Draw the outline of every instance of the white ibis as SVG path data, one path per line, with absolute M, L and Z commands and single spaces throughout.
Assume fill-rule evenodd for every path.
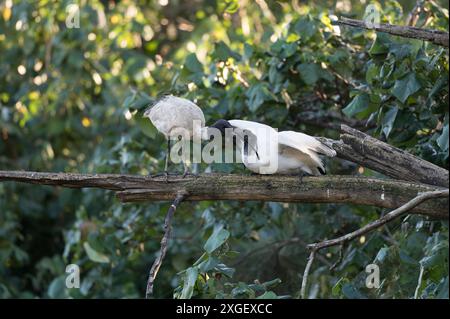
M 194 103 L 189 100 L 171 95 L 167 95 L 158 100 L 151 106 L 145 110 L 143 116 L 149 118 L 158 131 L 165 135 L 167 142 L 167 149 L 165 159 L 165 166 L 164 173 L 167 179 L 168 175 L 169 154 L 171 145 L 171 138 L 178 137 L 182 132 L 183 138 L 188 138 L 197 137 L 201 139 L 202 132 L 201 128 L 205 126 L 205 118 L 201 109 Z M 189 172 L 188 167 L 183 159 L 184 171 L 183 178 Z M 199 125 L 194 125 L 196 120 Z
M 260 174 L 284 174 L 298 172 L 304 172 L 310 175 L 321 175 L 326 173 L 325 169 L 319 155 L 324 155 L 330 157 L 334 157 L 336 152 L 313 137 L 299 132 L 289 131 L 278 132 L 273 128 L 269 126 L 258 122 L 239 120 L 220 120 L 211 126 L 220 130 L 223 134 L 225 129 L 240 130 L 251 133 L 250 139 L 246 140 L 240 145 L 241 149 L 242 162 L 250 171 Z M 256 139 L 252 142 L 249 142 L 252 138 Z

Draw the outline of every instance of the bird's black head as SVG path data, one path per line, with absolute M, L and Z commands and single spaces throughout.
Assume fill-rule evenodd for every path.
M 223 134 L 225 134 L 225 129 L 228 128 L 234 128 L 228 121 L 223 119 L 219 119 L 211 126 L 209 127 L 213 127 L 217 129 Z

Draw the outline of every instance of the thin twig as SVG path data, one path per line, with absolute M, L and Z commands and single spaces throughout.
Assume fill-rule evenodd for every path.
M 147 280 L 146 296 L 147 300 L 153 293 L 153 287 L 154 281 L 161 265 L 165 256 L 167 251 L 171 233 L 171 222 L 174 214 L 178 206 L 185 197 L 185 194 L 177 194 L 175 199 L 169 208 L 167 214 L 165 218 L 164 227 L 165 232 L 163 237 L 161 241 L 161 246 L 159 255 L 154 262 L 149 273 L 148 282 Z
M 311 250 L 311 252 L 304 273 L 302 281 L 301 292 L 300 294 L 303 299 L 306 294 L 306 288 L 309 272 L 316 253 L 322 249 L 333 246 L 339 245 L 343 245 L 347 242 L 362 235 L 372 231 L 400 217 L 418 205 L 427 200 L 435 198 L 449 197 L 449 189 L 425 192 L 420 194 L 405 204 L 389 213 L 357 230 L 337 238 L 307 245 L 307 248 Z
M 330 267 L 330 271 L 334 270 L 338 265 L 342 262 L 344 253 L 345 245 L 345 244 L 343 241 L 340 245 L 339 254 L 338 260 Z
M 419 293 L 422 282 L 423 275 L 424 271 L 424 268 L 421 264 L 419 274 L 417 287 L 416 287 L 414 295 L 414 299 L 418 299 L 419 295 Z
M 307 282 L 311 266 L 314 260 L 316 251 L 314 248 L 311 252 L 306 266 L 305 269 L 302 280 L 302 283 L 300 295 L 301 299 L 305 299 L 306 295 L 306 290 Z
M 373 222 L 368 224 L 361 228 L 357 230 L 340 237 L 333 239 L 307 245 L 308 249 L 312 249 L 319 250 L 328 247 L 338 245 L 345 242 L 349 241 L 353 239 L 369 232 L 380 227 L 393 220 L 403 215 L 413 208 L 417 206 L 428 199 L 445 197 L 449 197 L 449 189 L 444 189 L 446 190 L 441 190 L 426 192 L 420 194 L 405 204 Z

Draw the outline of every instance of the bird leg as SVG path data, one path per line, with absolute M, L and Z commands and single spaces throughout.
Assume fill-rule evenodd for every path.
M 169 162 L 170 150 L 170 146 L 171 142 L 170 137 L 168 137 L 167 142 L 167 147 L 165 159 L 165 163 L 164 174 L 166 183 L 168 183 L 168 170 Z
M 300 170 L 299 175 L 299 181 L 301 185 L 303 183 L 303 179 L 304 175 L 303 171 Z
M 189 168 L 186 162 L 183 159 L 182 164 L 183 162 L 184 171 L 182 177 L 183 178 L 184 178 L 190 173 Z
M 151 176 L 154 177 L 164 176 L 165 178 L 166 183 L 168 183 L 168 178 L 169 174 L 168 171 L 169 161 L 170 147 L 171 141 L 170 143 L 170 138 L 168 138 L 167 143 L 167 150 L 165 156 L 165 164 L 164 171 L 163 173 L 159 173 Z
M 164 172 L 165 172 L 167 176 L 168 174 L 169 159 L 170 149 L 170 136 L 167 141 L 167 149 L 165 157 L 165 165 Z

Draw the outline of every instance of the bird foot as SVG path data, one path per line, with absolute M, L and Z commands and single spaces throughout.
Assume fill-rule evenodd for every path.
M 170 174 L 169 172 L 165 171 L 164 172 L 151 175 L 149 175 L 153 178 L 157 178 L 158 177 L 164 176 L 165 180 L 166 184 L 167 183 L 169 182 L 168 178 Z
M 184 178 L 189 175 L 191 175 L 195 177 L 196 176 L 198 175 L 193 173 L 192 174 L 189 170 L 185 170 L 183 173 L 182 178 Z

